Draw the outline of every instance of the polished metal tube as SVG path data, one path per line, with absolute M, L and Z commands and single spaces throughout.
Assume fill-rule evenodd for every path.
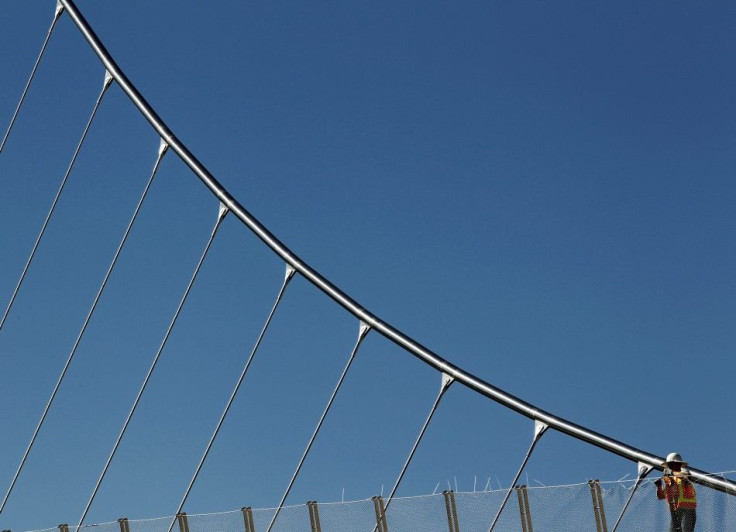
M 121 70 L 82 15 L 72 0 L 59 0 L 107 70 L 151 125 L 159 134 L 223 204 L 275 253 L 296 269 L 298 273 L 360 320 L 367 324 L 378 333 L 438 370 L 452 377 L 458 382 L 479 393 L 533 420 L 543 422 L 553 429 L 632 461 L 644 463 L 661 470 L 663 458 L 638 449 L 544 411 L 527 402 L 500 389 L 447 361 L 401 331 L 382 321 L 359 304 L 300 258 L 281 242 L 234 198 L 172 132 Z M 723 478 L 715 477 L 703 471 L 690 468 L 692 481 L 736 496 L 736 482 Z

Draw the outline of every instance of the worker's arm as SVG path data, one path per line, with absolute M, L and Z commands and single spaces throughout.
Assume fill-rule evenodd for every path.
M 665 498 L 665 493 L 663 488 L 662 487 L 662 481 L 661 479 L 657 479 L 654 483 L 655 483 L 656 489 L 656 494 L 657 498 L 661 500 Z

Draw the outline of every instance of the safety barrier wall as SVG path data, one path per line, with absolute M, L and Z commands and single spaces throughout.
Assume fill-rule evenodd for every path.
M 611 532 L 633 490 L 631 501 L 620 521 L 617 531 L 668 530 L 670 518 L 669 510 L 664 501 L 658 500 L 651 480 L 646 480 L 634 491 L 634 481 L 608 482 L 592 482 L 561 486 L 518 486 L 493 530 L 508 532 L 573 531 Z M 297 531 L 328 532 L 362 531 L 486 532 L 508 490 L 493 490 L 480 492 L 446 492 L 422 496 L 395 498 L 383 516 L 380 511 L 382 499 L 378 497 L 350 502 L 324 503 L 311 502 L 283 507 L 272 531 Z M 239 510 L 219 513 L 182 515 L 140 520 L 122 518 L 113 522 L 83 526 L 99 532 L 217 532 L 254 532 L 267 530 L 275 510 L 245 507 Z M 732 530 L 736 524 L 736 497 L 702 487 L 698 491 L 697 530 L 709 531 Z M 65 531 L 65 525 L 59 525 L 39 532 Z

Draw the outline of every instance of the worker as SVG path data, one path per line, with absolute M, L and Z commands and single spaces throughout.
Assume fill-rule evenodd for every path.
M 669 454 L 663 464 L 664 470 L 663 478 L 655 481 L 657 498 L 666 500 L 669 506 L 671 517 L 670 532 L 691 532 L 695 531 L 696 513 L 696 496 L 693 483 L 688 479 L 687 462 L 683 461 L 681 455 L 673 452 Z

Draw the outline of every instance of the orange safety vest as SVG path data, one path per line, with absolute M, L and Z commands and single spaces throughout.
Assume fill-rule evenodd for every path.
M 667 501 L 674 503 L 673 506 L 677 509 L 686 508 L 693 509 L 697 508 L 696 495 L 693 484 L 685 478 L 679 477 L 670 477 L 668 476 L 664 478 L 665 484 L 664 490 Z

